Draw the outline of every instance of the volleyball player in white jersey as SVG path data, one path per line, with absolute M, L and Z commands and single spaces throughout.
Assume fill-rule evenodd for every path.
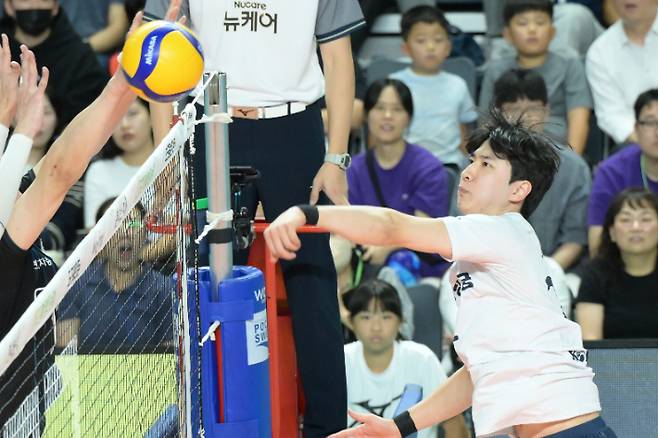
M 491 124 L 473 132 L 466 146 L 472 162 L 462 173 L 459 185 L 458 206 L 466 216 L 432 219 L 414 217 L 378 207 L 318 207 L 303 205 L 286 210 L 267 230 L 265 237 L 274 258 L 293 259 L 301 244 L 294 230 L 305 223 L 316 224 L 349 240 L 363 244 L 400 246 L 426 252 L 435 252 L 455 262 L 450 277 L 459 309 L 454 345 L 465 366 L 454 374 L 430 396 L 393 420 L 353 413 L 352 417 L 364 424 L 330 436 L 335 438 L 356 437 L 400 437 L 450 418 L 472 406 L 476 433 L 479 437 L 508 434 L 522 438 L 553 436 L 562 438 L 616 437 L 599 416 L 600 402 L 592 371 L 587 365 L 579 326 L 563 315 L 537 238 L 527 219 L 550 186 L 559 165 L 559 157 L 554 146 L 547 138 L 506 120 L 500 114 L 493 114 Z

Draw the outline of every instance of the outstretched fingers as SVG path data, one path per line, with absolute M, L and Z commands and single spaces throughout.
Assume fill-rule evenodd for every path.
M 181 0 L 171 0 L 169 7 L 165 15 L 164 19 L 168 21 L 176 21 L 177 18 L 180 11 Z
M 43 66 L 41 70 L 41 77 L 38 84 L 38 91 L 44 95 L 48 84 L 49 76 L 49 71 L 47 67 Z

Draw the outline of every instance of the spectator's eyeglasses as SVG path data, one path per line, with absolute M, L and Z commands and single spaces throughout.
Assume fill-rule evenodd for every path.
M 653 130 L 654 131 L 658 131 L 658 120 L 638 120 L 638 125 L 643 129 L 647 131 Z

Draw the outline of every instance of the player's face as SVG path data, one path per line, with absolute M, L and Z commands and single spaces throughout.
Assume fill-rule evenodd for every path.
M 530 100 L 525 98 L 514 102 L 509 102 L 501 104 L 501 109 L 506 118 L 516 122 L 520 117 L 524 125 L 538 132 L 542 132 L 549 113 L 548 106 L 539 100 Z
M 367 117 L 370 144 L 375 146 L 398 143 L 403 140 L 403 134 L 409 125 L 410 119 L 409 115 L 405 109 L 396 90 L 393 86 L 386 86 L 383 89 L 376 104 L 368 113 L 368 119 Z
M 135 101 L 130 107 L 115 130 L 112 137 L 118 147 L 125 152 L 137 152 L 147 148 L 152 148 L 153 146 L 150 115 L 148 110 L 141 102 Z
M 658 247 L 658 212 L 648 205 L 633 208 L 627 204 L 625 204 L 616 216 L 610 231 L 611 240 L 615 242 L 618 246 L 622 255 L 627 254 L 639 255 L 646 254 L 657 251 Z
M 403 52 L 410 56 L 413 62 L 413 70 L 420 74 L 436 74 L 439 70 L 442 63 L 449 56 L 451 49 L 451 45 L 447 31 L 442 26 L 437 23 L 425 23 L 421 22 L 413 25 L 406 40 L 403 44 Z
M 617 12 L 622 20 L 629 22 L 644 21 L 653 17 L 655 17 L 658 0 L 612 0 L 614 8 Z
M 519 181 L 510 183 L 511 175 L 511 166 L 509 162 L 496 156 L 491 148 L 488 140 L 470 156 L 471 163 L 462 171 L 458 189 L 458 206 L 463 214 L 469 214 L 476 213 L 494 215 L 502 214 L 506 212 L 520 210 L 520 204 L 526 196 L 520 196 L 519 187 L 523 182 Z M 512 208 L 513 204 L 519 204 L 517 208 Z
M 652 101 L 641 110 L 640 114 L 635 127 L 639 145 L 643 152 L 646 156 L 655 160 L 658 160 L 658 101 Z
M 398 333 L 401 322 L 399 317 L 393 312 L 382 310 L 376 300 L 372 298 L 367 311 L 360 312 L 352 318 L 352 323 L 355 335 L 363 344 L 365 354 L 378 354 L 386 351 L 392 348 Z
M 535 56 L 545 54 L 552 39 L 555 31 L 549 14 L 541 11 L 526 11 L 513 16 L 508 25 L 504 29 L 504 36 L 509 42 L 515 46 L 519 54 L 527 56 Z

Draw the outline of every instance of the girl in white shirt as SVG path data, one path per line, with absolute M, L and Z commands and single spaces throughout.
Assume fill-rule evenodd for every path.
M 412 341 L 400 340 L 400 330 L 403 318 L 401 301 L 395 288 L 385 281 L 374 279 L 363 283 L 342 295 L 357 341 L 346 345 L 345 352 L 348 398 L 348 407 L 355 412 L 370 413 L 386 418 L 393 418 L 396 412 L 401 412 L 412 405 L 405 405 L 406 398 L 403 394 L 420 389 L 414 403 L 429 395 L 447 378 L 436 355 L 426 346 Z M 436 437 L 436 428 L 432 427 L 418 433 L 418 438 Z M 348 417 L 348 425 L 353 426 L 357 423 Z
M 459 309 L 453 346 L 465 364 L 427 398 L 390 421 L 371 414 L 349 413 L 363 425 L 330 436 L 334 438 L 363 437 L 396 437 L 405 436 L 454 416 L 472 406 L 476 436 L 483 437 L 506 434 L 522 438 L 549 437 L 556 438 L 610 438 L 616 436 L 599 416 L 601 408 L 592 370 L 588 367 L 579 326 L 564 316 L 536 234 L 526 219 L 535 209 L 550 186 L 559 166 L 559 155 L 550 139 L 494 112 L 491 123 L 473 131 L 466 146 L 472 163 L 462 171 L 458 194 L 458 207 L 466 216 L 431 219 L 415 217 L 377 207 L 319 207 L 302 205 L 290 208 L 272 223 L 264 235 L 273 258 L 293 259 L 301 244 L 295 230 L 305 223 L 314 224 L 354 242 L 370 245 L 397 245 L 420 251 L 437 253 L 455 263 L 449 276 Z

